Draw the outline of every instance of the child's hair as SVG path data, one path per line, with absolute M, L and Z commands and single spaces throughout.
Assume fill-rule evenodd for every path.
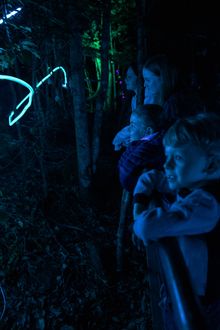
M 129 66 L 133 71 L 138 78 L 138 71 L 137 64 L 135 62 L 131 62 L 127 67 L 128 70 Z
M 163 126 L 163 114 L 164 110 L 163 109 L 160 105 L 152 104 L 148 104 L 139 106 L 134 110 L 133 110 L 132 114 L 136 115 L 141 119 L 143 123 L 150 123 L 150 127 L 151 126 L 155 129 L 161 129 Z
M 166 55 L 161 54 L 150 57 L 145 63 L 144 62 L 143 69 L 147 69 L 154 73 L 157 76 L 161 78 L 162 86 L 162 93 L 165 100 L 174 92 L 179 88 L 180 82 L 180 78 L 179 71 L 176 65 L 170 61 Z
M 163 140 L 163 144 L 175 147 L 180 146 L 186 144 L 193 144 L 198 145 L 205 149 L 210 151 L 214 149 L 217 151 L 218 148 L 220 152 L 220 116 L 215 113 L 201 113 L 196 115 L 185 118 L 178 119 L 167 131 L 164 136 Z

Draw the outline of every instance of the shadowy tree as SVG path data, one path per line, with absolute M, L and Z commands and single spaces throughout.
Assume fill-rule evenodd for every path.
M 73 98 L 74 115 L 75 131 L 76 145 L 77 155 L 78 173 L 80 190 L 82 194 L 86 196 L 91 182 L 91 164 L 90 149 L 88 127 L 88 119 L 86 109 L 86 104 L 85 85 L 83 53 L 82 42 L 82 35 L 83 31 L 79 21 L 80 17 L 79 12 L 79 8 L 75 8 L 70 4 L 69 9 L 70 39 L 70 45 L 71 85 L 71 90 Z
M 44 85 L 43 93 L 40 90 L 33 105 L 34 112 L 38 112 L 38 107 L 42 108 L 42 115 L 55 119 L 58 105 L 54 100 L 59 99 L 59 106 L 73 114 L 75 131 L 75 142 L 77 153 L 76 161 L 78 170 L 78 179 L 80 190 L 85 192 L 89 188 L 99 155 L 100 151 L 103 111 L 114 107 L 116 98 L 115 77 L 115 65 L 124 67 L 133 56 L 130 45 L 131 39 L 127 30 L 129 25 L 135 26 L 134 13 L 131 9 L 135 7 L 134 0 L 127 1 L 103 0 L 92 1 L 88 0 L 76 1 L 50 1 L 40 4 L 35 0 L 28 0 L 24 2 L 18 1 L 22 8 L 19 19 L 8 21 L 10 32 L 13 36 L 13 43 L 5 43 L 4 38 L 0 55 L 0 66 L 3 70 L 7 69 L 11 73 L 32 83 L 46 75 L 50 69 L 58 65 L 62 65 L 66 68 L 70 83 L 68 93 L 72 98 L 71 102 L 63 95 L 57 80 L 53 77 L 54 87 L 51 91 L 49 87 L 50 81 Z M 91 137 L 88 130 L 88 112 L 93 108 L 94 123 Z M 94 63 L 95 71 L 86 65 L 86 57 L 90 57 Z M 98 87 L 94 93 L 88 90 L 87 86 L 92 86 L 95 79 Z M 38 136 L 41 136 L 39 145 L 46 148 L 44 141 L 45 131 Z M 44 168 L 42 181 L 46 195 L 46 172 Z M 8 0 L 9 8 L 13 9 L 15 5 L 15 0 Z M 16 60 L 23 69 L 19 73 L 16 69 Z M 41 172 L 45 164 L 41 159 Z M 36 122 L 43 119 L 37 115 Z M 5 25 L 0 26 L 6 32 Z M 26 19 L 21 19 L 24 14 Z M 24 118 L 19 122 L 24 123 Z M 43 150 L 40 154 L 44 157 Z
M 103 2 L 101 18 L 102 22 L 101 45 L 100 53 L 101 63 L 101 76 L 100 89 L 96 99 L 96 107 L 95 111 L 93 132 L 92 143 L 92 160 L 93 172 L 97 171 L 96 170 L 96 165 L 97 161 L 100 151 L 100 144 L 102 121 L 104 108 L 106 101 L 107 92 L 109 79 L 109 71 L 110 63 L 109 59 L 110 37 L 110 22 L 111 4 L 111 0 L 107 0 Z

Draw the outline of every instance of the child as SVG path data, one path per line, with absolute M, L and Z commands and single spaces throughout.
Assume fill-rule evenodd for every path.
M 220 248 L 220 191 L 219 187 L 220 171 L 220 117 L 214 114 L 208 113 L 179 120 L 169 128 L 164 137 L 163 142 L 165 149 L 166 161 L 164 165 L 165 173 L 153 170 L 141 175 L 134 191 L 134 232 L 147 246 L 148 240 L 155 240 L 165 237 L 178 237 L 181 251 L 195 292 L 201 299 L 206 313 L 209 329 L 215 330 L 219 329 L 220 321 L 220 258 L 219 254 Z M 161 193 L 172 193 L 175 199 L 170 205 L 162 202 L 162 206 L 147 210 L 146 204 L 155 189 Z
M 131 143 L 121 157 L 118 164 L 120 182 L 123 188 L 132 193 L 139 176 L 143 169 L 162 169 L 163 164 L 165 159 L 163 150 L 162 139 L 164 133 L 162 120 L 163 110 L 159 105 L 143 105 L 132 112 L 130 126 L 130 139 Z

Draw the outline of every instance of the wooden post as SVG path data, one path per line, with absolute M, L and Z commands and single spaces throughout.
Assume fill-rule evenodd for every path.
M 117 236 L 116 255 L 116 268 L 117 272 L 122 272 L 123 268 L 123 264 L 124 246 L 124 239 L 126 227 L 126 221 L 131 200 L 132 194 L 124 189 L 123 189 L 121 201 L 120 214 L 119 224 L 117 232 Z
M 159 301 L 161 300 L 160 293 L 161 285 L 162 283 L 161 278 L 160 261 L 159 256 L 158 247 L 157 243 L 151 243 L 146 249 L 147 268 L 148 274 L 148 278 L 150 290 L 149 295 L 151 308 L 152 318 L 152 330 L 163 330 L 164 328 L 163 323 L 162 312 L 159 306 Z

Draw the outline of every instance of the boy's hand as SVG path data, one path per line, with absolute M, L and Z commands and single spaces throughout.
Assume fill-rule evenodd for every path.
M 114 138 L 112 143 L 114 146 L 115 151 L 117 151 L 121 149 L 123 147 L 127 147 L 129 145 L 130 141 L 130 126 L 126 126 L 116 134 L 115 138 Z
M 148 195 L 146 190 L 148 190 L 149 183 L 148 176 L 147 178 L 144 172 L 139 178 L 136 185 L 134 190 L 133 195 L 143 193 L 147 194 L 146 195 L 146 196 Z

